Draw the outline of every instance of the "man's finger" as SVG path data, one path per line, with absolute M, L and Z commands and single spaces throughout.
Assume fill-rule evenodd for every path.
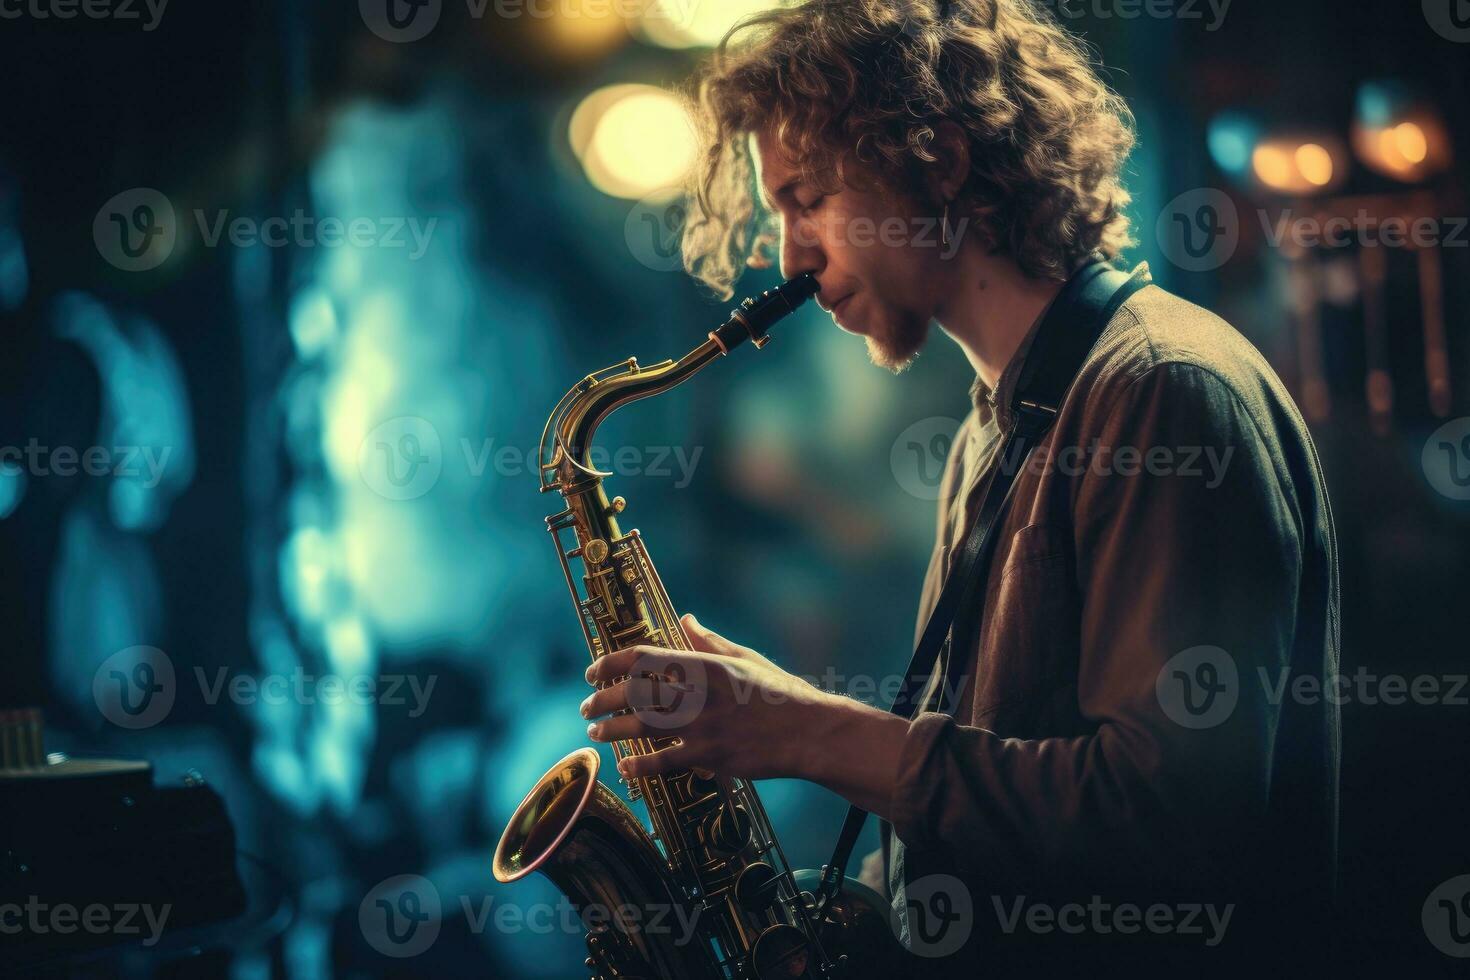
M 581 716 L 588 719 L 597 718 L 628 707 L 628 686 L 625 682 L 611 685 L 596 691 L 585 700 L 580 707 Z
M 619 773 L 628 780 L 692 768 L 692 761 L 695 755 L 688 743 L 681 740 L 678 744 L 672 744 L 653 753 L 625 756 L 618 764 Z
M 607 654 L 595 661 L 587 670 L 585 675 L 587 682 L 595 685 L 609 683 L 620 677 L 643 671 L 662 673 L 673 663 L 677 663 L 681 652 L 647 645 L 639 644 Z
M 650 727 L 635 712 L 601 720 L 588 726 L 588 737 L 595 741 L 602 742 L 622 741 L 631 739 L 650 738 L 666 736 L 669 732 Z
M 687 681 L 635 676 L 596 691 L 583 702 L 580 708 L 582 716 L 589 719 L 596 718 L 627 708 L 642 711 L 666 712 L 677 708 L 685 703 L 685 698 L 698 690 L 696 685 Z

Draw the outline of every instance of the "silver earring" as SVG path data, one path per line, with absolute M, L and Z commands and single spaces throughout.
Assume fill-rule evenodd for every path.
M 950 244 L 949 233 L 948 220 L 949 202 L 945 202 L 941 219 L 942 231 L 942 246 L 947 248 Z

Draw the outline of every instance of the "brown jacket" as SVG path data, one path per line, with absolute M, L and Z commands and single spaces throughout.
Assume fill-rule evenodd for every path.
M 1229 323 L 1150 284 L 1116 312 L 1080 372 L 1053 426 L 1020 475 L 988 569 L 978 636 L 970 619 L 956 627 L 967 663 L 955 717 L 923 712 L 910 725 L 883 838 L 889 890 L 896 910 L 911 918 L 907 887 L 926 875 L 949 875 L 963 882 L 980 933 L 1018 896 L 1069 895 L 1140 898 L 1233 896 L 1267 919 L 1267 904 L 1305 901 L 1324 908 L 1332 891 L 1337 819 L 1338 713 L 1330 698 L 1292 697 L 1295 677 L 1326 678 L 1337 673 L 1339 625 L 1337 560 L 1331 514 L 1316 451 L 1295 404 L 1264 358 Z M 942 486 L 936 543 L 919 605 L 921 631 L 995 468 L 996 449 L 1011 423 L 1006 407 L 1030 338 L 991 392 L 977 381 L 974 408 L 957 433 Z

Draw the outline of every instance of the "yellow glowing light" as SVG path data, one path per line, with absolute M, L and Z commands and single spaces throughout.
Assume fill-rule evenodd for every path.
M 736 22 L 747 16 L 775 8 L 778 4 L 771 0 L 653 0 L 648 5 L 639 24 L 640 31 L 651 43 L 670 48 L 714 47 Z
M 599 122 L 610 107 L 619 100 L 647 90 L 647 86 L 629 83 L 608 86 L 594 91 L 582 100 L 572 114 L 568 129 L 568 139 L 574 154 L 579 161 L 584 160 L 594 132 Z
M 567 54 L 582 55 L 602 53 L 626 41 L 629 37 L 629 23 L 619 10 L 602 0 L 562 0 L 554 6 L 558 14 L 548 22 L 553 42 Z
M 1413 122 L 1404 122 L 1395 127 L 1392 132 L 1397 152 L 1413 165 L 1424 162 L 1428 152 L 1428 142 L 1424 131 Z
M 1307 143 L 1298 147 L 1295 154 L 1296 167 L 1306 181 L 1317 186 L 1325 186 L 1332 180 L 1333 164 L 1330 153 L 1319 144 Z
M 1293 184 L 1295 174 L 1291 158 L 1280 147 L 1268 145 L 1259 145 L 1253 151 L 1252 164 L 1258 178 L 1269 187 L 1280 189 L 1287 189 Z
M 574 114 L 569 135 L 589 180 L 606 194 L 627 199 L 640 199 L 665 189 L 671 196 L 676 193 L 694 160 L 694 132 L 683 105 L 674 95 L 651 86 L 618 86 L 619 91 L 611 98 L 600 92 L 592 95 Z

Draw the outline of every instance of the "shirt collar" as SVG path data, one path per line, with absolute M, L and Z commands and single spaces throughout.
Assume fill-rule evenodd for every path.
M 1010 406 L 1014 391 L 1027 355 L 1033 343 L 1039 328 L 1055 301 L 1055 296 L 1038 315 L 1002 372 L 993 390 L 977 374 L 970 388 L 970 396 L 982 426 L 994 419 L 1002 431 L 1008 431 L 1012 422 Z M 1152 282 L 1151 274 L 1146 262 L 1140 262 L 1131 271 L 1132 276 L 1141 276 L 1145 282 Z

